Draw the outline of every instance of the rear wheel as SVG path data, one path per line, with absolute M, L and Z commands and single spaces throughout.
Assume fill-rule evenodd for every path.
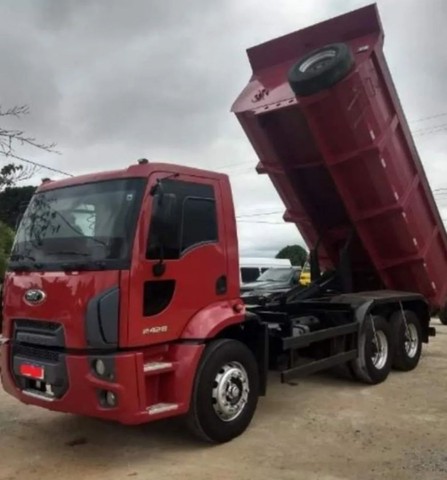
M 393 361 L 393 367 L 398 370 L 405 371 L 413 370 L 419 362 L 422 349 L 422 337 L 421 326 L 418 318 L 415 313 L 407 310 L 402 312 L 399 311 L 392 315 L 391 320 L 392 333 L 395 345 L 395 349 Z
M 203 440 L 215 443 L 221 443 L 229 441 L 243 433 L 249 425 L 256 409 L 259 395 L 259 375 L 256 361 L 251 351 L 242 342 L 226 339 L 218 339 L 207 346 L 198 369 L 194 386 L 190 410 L 187 417 L 188 426 L 193 433 Z
M 352 364 L 356 378 L 361 381 L 370 384 L 377 384 L 383 382 L 388 376 L 391 370 L 392 362 L 392 343 L 391 330 L 390 326 L 384 317 L 377 315 L 373 315 L 366 319 L 363 330 L 360 334 L 358 358 Z
M 438 316 L 439 319 L 443 325 L 447 325 L 447 308 L 445 307 L 439 311 Z

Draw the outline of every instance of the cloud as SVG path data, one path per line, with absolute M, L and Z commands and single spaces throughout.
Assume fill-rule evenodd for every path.
M 33 113 L 20 124 L 31 134 L 44 141 L 56 141 L 63 155 L 55 156 L 30 153 L 34 159 L 69 172 L 76 173 L 127 166 L 139 157 L 229 171 L 238 214 L 283 209 L 281 202 L 267 177 L 258 177 L 254 170 L 257 158 L 240 127 L 229 110 L 234 99 L 245 85 L 251 73 L 245 51 L 248 47 L 369 3 L 362 0 L 315 0 L 309 3 L 290 0 L 260 3 L 254 0 L 229 0 L 221 3 L 205 0 L 179 1 L 113 0 L 91 2 L 84 0 L 23 0 L 16 2 L 10 0 L 2 3 L 2 40 L 0 47 L 3 74 L 0 78 L 1 104 L 29 103 Z M 419 132 L 415 139 L 431 183 L 438 188 L 443 186 L 447 168 L 444 158 L 447 145 L 445 131 L 435 132 L 430 127 L 447 123 L 447 117 L 421 121 L 422 118 L 447 111 L 445 84 L 447 61 L 444 51 L 447 38 L 444 22 L 447 14 L 447 3 L 443 0 L 382 0 L 378 2 L 386 34 L 385 53 L 410 125 Z M 285 244 L 301 240 L 295 228 L 271 223 L 240 223 L 240 246 L 244 254 L 274 253 Z M 281 222 L 281 214 L 256 217 L 259 221 Z

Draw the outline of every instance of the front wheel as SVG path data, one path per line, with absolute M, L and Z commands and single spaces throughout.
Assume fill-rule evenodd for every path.
M 422 349 L 422 337 L 421 326 L 418 317 L 412 312 L 407 310 L 402 312 L 397 312 L 392 315 L 390 320 L 392 328 L 393 337 L 395 344 L 395 350 L 393 362 L 393 367 L 398 370 L 405 371 L 413 370 L 418 365 Z
M 259 374 L 256 361 L 251 351 L 241 342 L 228 339 L 219 339 L 209 344 L 205 350 L 197 372 L 191 400 L 190 410 L 187 417 L 187 422 L 190 429 L 194 434 L 203 440 L 214 443 L 221 443 L 229 441 L 243 433 L 249 425 L 256 409 L 259 395 Z
M 390 325 L 383 316 L 375 315 L 371 315 L 365 321 L 363 330 L 360 334 L 358 358 L 352 364 L 355 375 L 357 379 L 369 384 L 377 384 L 383 382 L 388 376 L 391 370 L 393 354 L 393 348 Z

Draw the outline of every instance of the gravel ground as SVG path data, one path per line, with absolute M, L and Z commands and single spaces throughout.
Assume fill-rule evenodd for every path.
M 136 427 L 126 427 L 25 406 L 0 391 L 0 479 L 121 480 L 128 478 L 137 480 L 150 479 L 215 480 L 310 479 L 333 480 L 345 479 L 366 480 L 378 478 L 443 480 L 447 479 L 447 450 L 444 445 L 447 429 L 447 375 L 447 327 L 435 323 L 439 333 L 425 349 L 418 369 L 408 373 L 393 372 L 385 383 L 372 387 L 334 378 L 327 374 L 310 377 L 292 386 L 282 384 L 272 375 L 268 396 L 262 399 L 251 427 L 243 436 L 225 445 L 209 447 L 196 442 L 183 432 L 178 421 L 167 421 Z

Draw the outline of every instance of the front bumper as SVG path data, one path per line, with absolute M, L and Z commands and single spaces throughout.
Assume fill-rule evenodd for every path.
M 172 345 L 139 351 L 121 352 L 104 355 L 77 354 L 65 352 L 56 353 L 47 349 L 26 347 L 6 342 L 0 348 L 1 382 L 6 392 L 15 397 L 24 403 L 38 406 L 51 410 L 111 420 L 126 424 L 139 424 L 170 416 L 179 415 L 188 411 L 195 371 L 203 349 L 203 345 Z M 42 380 L 31 379 L 22 375 L 21 368 L 23 364 L 32 365 L 45 371 Z M 102 358 L 113 371 L 113 375 L 101 378 L 93 368 L 94 360 Z M 111 407 L 104 402 L 105 392 L 112 392 L 116 399 L 116 405 Z

